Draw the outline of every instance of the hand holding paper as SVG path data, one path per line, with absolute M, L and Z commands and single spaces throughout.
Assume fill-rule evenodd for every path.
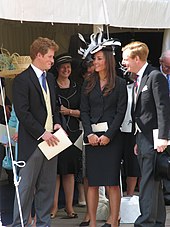
M 67 148 L 72 145 L 72 143 L 70 139 L 68 137 L 65 132 L 61 127 L 58 131 L 56 131 L 53 135 L 57 137 L 59 141 L 58 144 L 53 146 L 49 146 L 46 141 L 41 142 L 38 146 L 43 153 L 46 157 L 49 160 L 60 153 L 61 152 Z
M 50 132 L 46 131 L 43 135 L 42 138 L 48 145 L 49 146 L 54 146 L 58 144 L 59 140 L 55 135 Z
M 157 149 L 159 147 L 164 147 L 163 151 L 167 146 L 168 145 L 170 145 L 170 141 L 169 139 L 167 143 L 167 140 L 159 139 L 158 138 L 158 129 L 154 129 L 153 132 L 154 145 L 154 149 Z M 164 152 L 162 151 L 157 151 L 160 152 Z

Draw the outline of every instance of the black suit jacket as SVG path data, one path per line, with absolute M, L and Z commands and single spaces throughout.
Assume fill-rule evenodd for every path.
M 116 83 L 115 87 L 109 95 L 105 96 L 104 97 L 100 88 L 100 84 L 99 79 L 97 79 L 96 84 L 93 90 L 87 95 L 84 92 L 87 85 L 87 82 L 85 81 L 82 88 L 81 103 L 81 108 L 80 106 L 81 113 L 81 117 L 83 125 L 84 130 L 84 134 L 85 140 L 88 138 L 86 138 L 89 134 L 93 133 L 92 130 L 91 124 L 94 124 L 102 122 L 107 122 L 108 124 L 108 130 L 103 134 L 112 140 L 116 134 L 117 134 L 120 129 L 120 127 L 125 115 L 127 104 L 127 93 L 126 84 L 125 80 L 117 76 L 116 79 Z
M 142 78 L 138 93 L 136 102 L 136 106 L 134 108 L 134 114 L 135 120 L 137 124 L 146 137 L 153 143 L 153 129 L 159 129 L 159 133 L 158 137 L 161 139 L 168 139 L 169 128 L 170 122 L 170 104 L 168 86 L 166 79 L 162 74 L 162 73 L 155 68 L 150 65 L 148 65 L 145 70 L 143 75 Z
M 47 111 L 44 98 L 40 84 L 38 79 L 34 71 L 31 66 L 23 72 L 14 79 L 13 88 L 13 97 L 14 107 L 17 117 L 19 121 L 19 137 L 18 145 L 19 153 L 18 151 L 19 158 L 17 159 L 27 161 L 30 156 L 34 151 L 41 140 L 37 140 L 45 131 L 44 127 L 46 122 Z M 53 75 L 47 72 L 47 82 L 49 87 L 51 100 L 51 104 L 53 117 L 53 123 L 60 123 L 59 116 L 56 106 L 56 100 L 55 83 Z

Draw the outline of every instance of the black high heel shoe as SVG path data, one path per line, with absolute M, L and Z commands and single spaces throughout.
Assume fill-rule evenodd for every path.
M 69 219 L 78 218 L 78 214 L 73 212 L 69 213 L 65 208 L 64 211 L 65 211 L 67 215 L 61 218 L 64 219 Z
M 111 227 L 111 224 L 107 223 L 105 223 L 105 224 L 100 227 Z M 118 221 L 118 226 L 120 226 L 120 222 L 121 218 L 119 218 Z
M 100 227 L 111 227 L 111 224 L 107 223 L 105 223 L 105 224 Z
M 119 217 L 118 222 L 118 226 L 120 226 L 121 217 L 120 219 Z
M 90 222 L 90 220 L 86 221 L 81 222 L 79 226 L 89 226 Z

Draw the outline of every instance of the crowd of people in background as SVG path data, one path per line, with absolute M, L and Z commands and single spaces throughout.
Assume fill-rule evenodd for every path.
M 134 227 L 165 227 L 166 215 L 165 204 L 170 205 L 170 183 L 164 178 L 162 190 L 162 180 L 154 180 L 154 163 L 156 152 L 162 152 L 166 151 L 170 124 L 170 107 L 169 103 L 170 79 L 170 50 L 163 52 L 160 58 L 160 68 L 156 68 L 147 63 L 149 48 L 145 43 L 138 41 L 131 42 L 122 48 L 118 39 L 107 39 L 101 31 L 94 38 L 94 42 L 88 45 L 84 50 L 82 59 L 78 61 L 79 71 L 74 71 L 74 59 L 69 53 L 57 54 L 59 48 L 55 41 L 45 38 L 39 37 L 30 45 L 30 55 L 32 62 L 29 67 L 14 79 L 13 88 L 13 100 L 12 104 L 5 95 L 6 112 L 9 121 L 15 121 L 16 133 L 12 138 L 17 144 L 17 161 L 25 161 L 26 165 L 22 168 L 17 168 L 17 176 L 22 178 L 18 186 L 24 226 L 31 224 L 33 217 L 37 227 L 51 227 L 51 219 L 57 218 L 59 207 L 59 191 L 63 188 L 65 200 L 65 219 L 77 218 L 79 214 L 74 211 L 74 200 L 75 184 L 78 189 L 78 206 L 87 206 L 84 218 L 79 226 L 85 226 L 96 227 L 97 212 L 102 190 L 102 199 L 107 198 L 109 213 L 102 227 L 119 227 L 120 221 L 121 190 L 126 191 L 126 196 L 134 196 L 136 189 L 139 195 L 140 215 L 134 223 Z M 49 160 L 45 157 L 37 145 L 44 140 L 50 146 L 57 146 L 60 141 L 53 133 L 62 127 L 73 144 L 56 156 Z M 15 197 L 13 213 L 13 227 L 22 226 L 17 197 Z M 159 143 L 155 151 L 153 144 L 153 129 L 159 129 Z M 0 172 L 2 167 L 2 161 L 5 155 L 5 145 L 0 142 Z M 0 123 L 5 124 L 2 99 L 0 95 Z M 117 59 L 117 49 L 122 54 L 121 71 Z M 12 171 L 7 171 L 10 182 L 13 182 Z M 81 147 L 76 146 L 76 142 L 81 138 Z M 4 91 L 4 79 L 1 79 Z

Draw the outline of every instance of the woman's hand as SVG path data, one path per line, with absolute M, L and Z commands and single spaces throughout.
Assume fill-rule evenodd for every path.
M 99 143 L 102 147 L 103 146 L 107 145 L 110 141 L 111 140 L 107 137 L 103 135 L 99 137 Z
M 88 138 L 88 142 L 89 140 L 90 145 L 94 146 L 98 146 L 99 144 L 99 137 L 98 136 L 94 134 L 91 134 L 87 136 Z
M 76 109 L 69 109 L 65 107 L 62 105 L 61 105 L 60 109 L 60 113 L 63 115 L 67 115 L 78 118 L 80 117 L 80 110 Z
M 62 105 L 60 107 L 60 113 L 64 115 L 69 115 L 70 113 L 70 109 L 67 108 Z
M 16 131 L 16 133 L 12 135 L 12 138 L 14 142 L 17 142 L 18 140 L 18 133 Z

